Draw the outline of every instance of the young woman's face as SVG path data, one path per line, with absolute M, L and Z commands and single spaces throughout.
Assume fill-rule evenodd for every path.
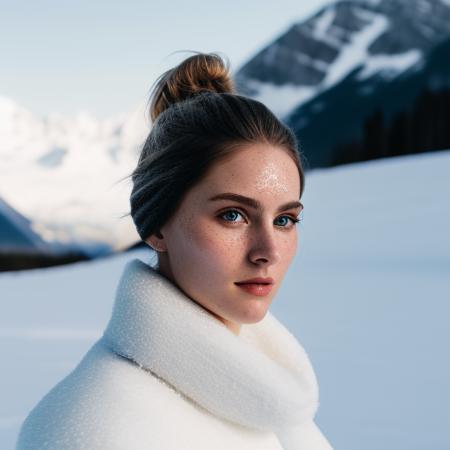
M 191 298 L 209 311 L 233 332 L 239 334 L 240 324 L 258 322 L 264 317 L 296 252 L 297 242 L 297 226 L 294 221 L 302 209 L 299 199 L 300 191 L 300 180 L 297 166 L 284 149 L 261 143 L 244 146 L 213 166 L 205 177 L 187 192 L 176 212 L 160 231 L 163 238 L 157 239 L 159 250 L 160 272 L 172 281 Z M 258 277 L 273 278 L 272 288 L 265 294 L 262 287 L 254 286 L 249 289 L 239 287 L 236 283 Z M 227 194 L 244 197 L 241 202 L 238 198 L 219 198 Z M 157 241 L 146 240 L 151 246 Z

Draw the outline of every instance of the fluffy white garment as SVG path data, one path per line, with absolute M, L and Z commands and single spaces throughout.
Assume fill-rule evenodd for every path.
M 77 368 L 56 386 L 34 409 L 23 425 L 17 449 L 79 449 L 83 448 L 126 449 L 191 449 L 216 448 L 284 450 L 328 450 L 332 448 L 313 420 L 318 407 L 318 389 L 316 377 L 305 350 L 291 333 L 268 311 L 263 320 L 254 324 L 243 324 L 238 337 L 218 319 L 186 295 L 174 284 L 157 271 L 140 260 L 136 259 L 127 263 L 118 286 L 112 316 L 102 338 L 91 349 Z M 175 440 L 173 431 L 184 433 L 184 439 Z M 108 440 L 104 435 L 115 431 L 117 438 Z M 132 392 L 133 382 L 140 388 Z M 142 386 L 142 376 L 149 381 Z M 142 427 L 135 424 L 143 420 Z

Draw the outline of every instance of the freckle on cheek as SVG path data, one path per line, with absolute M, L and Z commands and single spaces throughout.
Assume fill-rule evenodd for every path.
M 245 236 L 241 235 L 237 235 L 239 236 L 234 236 L 230 239 L 228 240 L 240 247 L 244 247 L 246 243 L 246 239 Z
M 178 242 L 179 250 L 184 257 L 189 257 L 189 255 L 192 255 L 192 250 L 198 246 L 197 242 L 198 240 L 198 232 L 196 231 L 192 221 L 192 214 L 187 214 L 180 217 L 179 225 Z

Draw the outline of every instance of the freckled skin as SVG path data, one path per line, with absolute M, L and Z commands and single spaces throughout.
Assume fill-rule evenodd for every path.
M 268 144 L 259 143 L 245 145 L 212 166 L 207 175 L 187 192 L 180 205 L 169 221 L 160 229 L 160 235 L 152 234 L 145 241 L 158 251 L 160 272 L 175 283 L 185 293 L 223 323 L 235 334 L 239 334 L 240 325 L 244 323 L 255 323 L 263 319 L 295 254 L 297 247 L 297 227 L 288 217 L 297 217 L 300 211 L 298 207 L 276 213 L 279 206 L 290 201 L 299 200 L 300 180 L 297 166 L 285 150 Z M 233 283 L 255 277 L 271 277 L 275 280 L 271 292 L 265 296 L 256 296 L 248 293 Z M 233 200 L 208 201 L 209 197 L 226 192 L 230 192 L 250 197 L 261 202 L 263 208 L 261 212 Z M 239 211 L 225 213 L 230 208 Z

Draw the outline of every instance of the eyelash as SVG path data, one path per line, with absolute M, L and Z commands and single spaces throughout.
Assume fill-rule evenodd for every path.
M 236 212 L 241 215 L 245 215 L 238 209 L 234 208 L 230 208 L 222 212 L 217 216 L 223 220 L 228 223 L 238 223 L 235 221 L 227 220 L 221 217 L 230 212 Z M 279 225 L 281 228 L 285 228 L 288 229 L 292 228 L 298 223 L 302 221 L 302 218 L 298 218 L 288 215 L 283 215 L 278 217 L 287 217 L 289 218 L 291 222 L 291 226 L 287 226 Z

